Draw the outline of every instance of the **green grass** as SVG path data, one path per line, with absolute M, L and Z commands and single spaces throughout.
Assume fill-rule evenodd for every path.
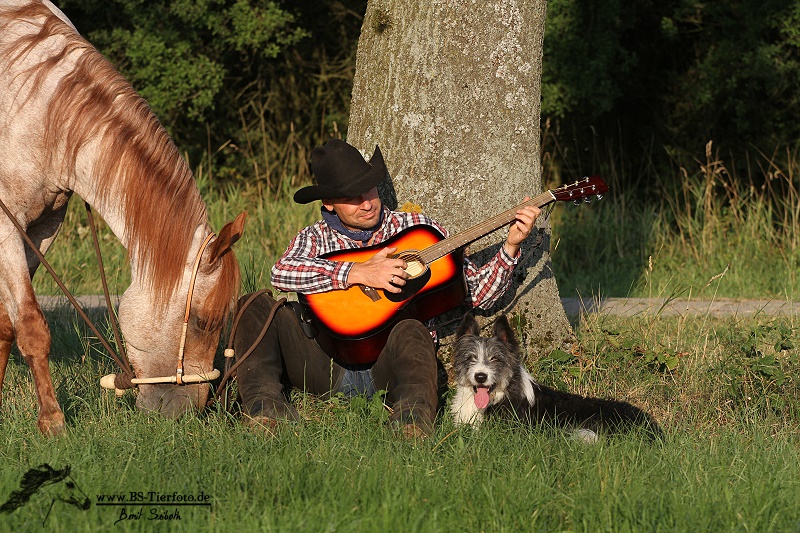
M 652 168 L 640 172 L 651 190 L 659 191 L 655 198 L 643 198 L 636 186 L 627 191 L 621 184 L 631 183 L 630 172 L 610 157 L 594 164 L 611 188 L 603 201 L 580 206 L 558 203 L 551 212 L 553 268 L 561 296 L 606 296 L 793 299 L 800 293 L 800 278 L 796 275 L 800 261 L 800 178 L 796 154 L 788 152 L 780 157 L 760 155 L 749 175 L 737 177 L 709 147 L 705 162 L 697 162 L 696 167 L 675 169 L 678 177 L 661 175 Z M 269 287 L 269 270 L 299 229 L 319 218 L 319 201 L 302 207 L 290 199 L 297 186 L 283 185 L 277 194 L 257 180 L 251 185 L 223 186 L 210 179 L 201 166 L 196 173 L 201 194 L 207 203 L 212 227 L 218 229 L 243 210 L 249 214 L 243 239 L 234 247 L 243 269 L 245 291 Z M 77 198 L 70 205 L 65 224 L 48 257 L 71 291 L 78 294 L 98 294 L 102 290 L 82 201 Z M 111 292 L 122 293 L 130 282 L 125 250 L 99 220 L 101 244 Z M 59 290 L 42 268 L 33 281 L 39 294 L 57 294 Z M 547 187 L 556 187 L 566 180 L 555 178 Z M 294 183 L 295 179 L 285 179 L 281 183 Z
M 665 175 L 652 167 L 631 170 L 611 156 L 595 163 L 595 168 L 607 181 L 611 189 L 602 201 L 577 207 L 571 205 L 556 207 L 553 212 L 553 266 L 561 296 L 670 297 L 674 296 L 783 299 L 792 300 L 800 293 L 800 280 L 797 275 L 800 256 L 800 177 L 796 152 L 772 155 L 756 154 L 747 175 L 739 177 L 708 144 L 705 161 L 697 161 L 694 166 L 673 169 L 673 174 Z M 642 190 L 658 191 L 654 198 L 646 198 Z
M 4 432 L 1 450 L 0 499 L 16 489 L 25 470 L 45 462 L 57 468 L 71 466 L 73 479 L 93 502 L 86 512 L 57 501 L 45 525 L 48 531 L 151 530 L 156 522 L 124 521 L 114 526 L 122 508 L 97 506 L 97 496 L 149 492 L 210 495 L 211 508 L 179 507 L 180 520 L 157 523 L 163 529 L 205 531 L 796 531 L 800 525 L 800 389 L 800 357 L 793 341 L 797 336 L 795 317 L 740 319 L 591 316 L 577 327 L 580 343 L 572 353 L 537 357 L 532 373 L 544 383 L 584 394 L 618 397 L 638 404 L 654 414 L 667 432 L 663 443 L 651 443 L 633 434 L 584 445 L 556 430 L 526 428 L 511 422 L 491 421 L 480 431 L 454 427 L 445 415 L 432 439 L 418 444 L 403 442 L 385 428 L 386 414 L 379 400 L 322 400 L 297 393 L 293 396 L 306 422 L 284 426 L 269 440 L 219 408 L 171 422 L 135 410 L 132 391 L 121 398 L 100 390 L 97 379 L 114 365 L 86 342 L 70 311 L 50 316 L 55 342 L 52 368 L 58 396 L 70 428 L 62 438 L 44 438 L 35 427 L 35 397 L 28 368 L 16 353 L 9 364 L 1 413 Z M 24 507 L 0 517 L 4 530 L 39 530 L 58 486 L 35 495 Z M 129 515 L 142 510 L 148 518 L 151 505 L 126 506 Z

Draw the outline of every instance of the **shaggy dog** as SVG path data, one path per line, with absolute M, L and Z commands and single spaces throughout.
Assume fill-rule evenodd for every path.
M 456 424 L 470 424 L 477 427 L 486 416 L 498 411 L 513 415 L 530 424 L 544 423 L 572 429 L 576 437 L 588 442 L 596 441 L 598 432 L 612 433 L 639 427 L 652 437 L 660 437 L 662 432 L 652 417 L 638 408 L 626 402 L 586 397 L 551 389 L 536 382 L 520 363 L 520 346 L 505 315 L 496 318 L 491 338 L 481 337 L 477 320 L 467 313 L 457 330 L 453 360 L 457 389 L 450 408 Z

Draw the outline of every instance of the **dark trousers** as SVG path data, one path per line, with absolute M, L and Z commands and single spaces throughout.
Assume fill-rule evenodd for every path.
M 284 305 L 276 313 L 272 323 L 261 342 L 237 370 L 237 382 L 245 413 L 251 416 L 263 416 L 274 419 L 298 420 L 299 416 L 295 408 L 288 402 L 287 394 L 292 386 L 316 395 L 325 395 L 337 392 L 346 370 L 336 363 L 312 340 L 305 335 L 294 313 Z M 415 423 L 427 433 L 431 433 L 438 406 L 437 367 L 434 343 L 426 327 L 417 320 L 404 320 L 395 325 L 384 348 L 370 370 L 375 390 L 386 390 L 386 402 L 393 410 L 390 420 L 399 424 Z M 266 294 L 251 303 L 240 319 L 234 338 L 234 346 L 237 357 L 249 349 L 260 333 L 266 319 L 276 302 Z M 245 294 L 240 300 L 240 305 L 250 297 Z

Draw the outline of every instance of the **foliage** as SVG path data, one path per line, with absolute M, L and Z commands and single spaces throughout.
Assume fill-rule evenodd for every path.
M 744 139 L 757 145 L 767 147 L 795 142 L 800 133 L 796 118 L 800 112 L 800 101 L 795 90 L 800 74 L 800 42 L 797 38 L 800 4 L 793 0 L 739 0 L 732 2 L 679 2 L 672 14 L 662 20 L 662 29 L 670 44 L 672 71 L 677 74 L 664 101 L 666 122 L 673 137 L 698 142 L 708 139 L 729 143 Z M 685 59 L 695 59 L 688 64 Z
M 727 342 L 731 356 L 720 361 L 714 371 L 721 376 L 724 387 L 720 387 L 725 397 L 734 409 L 756 409 L 773 412 L 779 416 L 792 416 L 797 414 L 798 405 L 790 399 L 796 397 L 799 385 L 797 381 L 797 370 L 800 360 L 794 341 L 795 335 L 794 328 L 784 323 L 753 324 L 750 328 L 733 329 Z
M 794 89 L 800 77 L 800 3 L 796 0 L 736 0 L 729 2 L 704 2 L 700 0 L 651 0 L 592 2 L 577 0 L 548 1 L 542 80 L 542 116 L 562 148 L 549 161 L 563 174 L 579 176 L 593 171 L 585 152 L 613 147 L 634 161 L 642 159 L 664 171 L 673 160 L 686 167 L 709 139 L 737 154 L 731 165 L 739 167 L 751 145 L 766 150 L 794 143 L 800 136 L 800 101 Z M 195 166 L 203 162 L 207 172 L 220 182 L 258 180 L 277 195 L 284 180 L 294 186 L 308 179 L 308 150 L 330 137 L 346 134 L 356 46 L 367 0 L 276 1 L 262 0 L 221 0 L 146 2 L 139 0 L 63 0 L 59 3 L 80 30 L 115 63 L 151 104 Z M 658 192 L 630 175 L 624 185 L 641 184 L 641 194 Z
M 165 4 L 146 3 L 139 0 L 118 0 L 110 2 L 98 2 L 94 0 L 66 0 L 62 5 L 78 28 L 84 31 L 88 40 L 101 50 L 121 71 L 148 102 L 179 141 L 185 136 L 180 121 L 201 122 L 230 91 L 223 92 L 223 86 L 233 80 L 236 86 L 252 74 L 253 65 L 264 59 L 272 59 L 307 35 L 306 31 L 296 27 L 294 16 L 271 1 L 250 0 L 174 0 Z
M 800 76 L 800 41 L 797 30 L 800 14 L 800 4 L 795 0 L 737 0 L 726 2 L 705 2 L 697 0 L 583 2 L 578 0 L 551 0 L 548 4 L 543 67 L 543 116 L 562 119 L 564 131 L 591 138 L 588 126 L 603 139 L 621 130 L 629 137 L 624 143 L 629 150 L 650 139 L 690 154 L 710 139 L 738 150 L 752 144 L 766 148 L 794 143 L 800 135 L 797 117 L 800 112 L 800 101 L 794 89 Z
M 581 391 L 585 394 L 595 394 L 609 386 L 609 375 L 637 384 L 627 393 L 635 397 L 641 393 L 650 401 L 675 401 L 677 397 L 690 411 L 692 402 L 704 402 L 718 424 L 750 418 L 765 420 L 796 421 L 800 415 L 800 354 L 796 343 L 797 327 L 794 316 L 713 317 L 708 315 L 662 316 L 657 312 L 647 312 L 628 318 L 597 314 L 584 315 L 577 329 L 581 341 L 573 354 L 554 353 L 541 357 L 530 357 L 534 376 L 547 376 L 546 380 L 561 389 Z M 671 416 L 695 423 L 695 414 L 677 411 Z M 707 419 L 703 424 L 707 430 L 713 423 Z
M 80 31 L 120 69 L 122 73 L 146 99 L 194 165 L 204 163 L 207 172 L 223 183 L 247 178 L 266 182 L 271 191 L 280 190 L 280 182 L 288 173 L 290 181 L 307 178 L 307 151 L 322 139 L 346 127 L 357 37 L 365 0 L 280 2 L 268 0 L 172 0 L 168 2 L 145 2 L 141 0 L 65 0 L 58 2 Z
M 568 116 L 581 117 L 592 120 L 611 112 L 624 96 L 622 80 L 635 76 L 644 50 L 628 46 L 624 38 L 628 34 L 645 25 L 651 16 L 641 16 L 647 12 L 653 13 L 660 2 L 642 1 L 633 4 L 619 0 L 589 3 L 578 0 L 550 0 L 547 6 L 542 83 L 542 115 L 563 118 Z

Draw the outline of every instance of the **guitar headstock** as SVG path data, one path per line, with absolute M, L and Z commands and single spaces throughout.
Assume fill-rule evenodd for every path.
M 556 200 L 561 201 L 572 201 L 577 204 L 582 200 L 587 203 L 591 201 L 591 196 L 595 196 L 599 201 L 609 189 L 603 179 L 599 176 L 593 175 L 550 191 Z

